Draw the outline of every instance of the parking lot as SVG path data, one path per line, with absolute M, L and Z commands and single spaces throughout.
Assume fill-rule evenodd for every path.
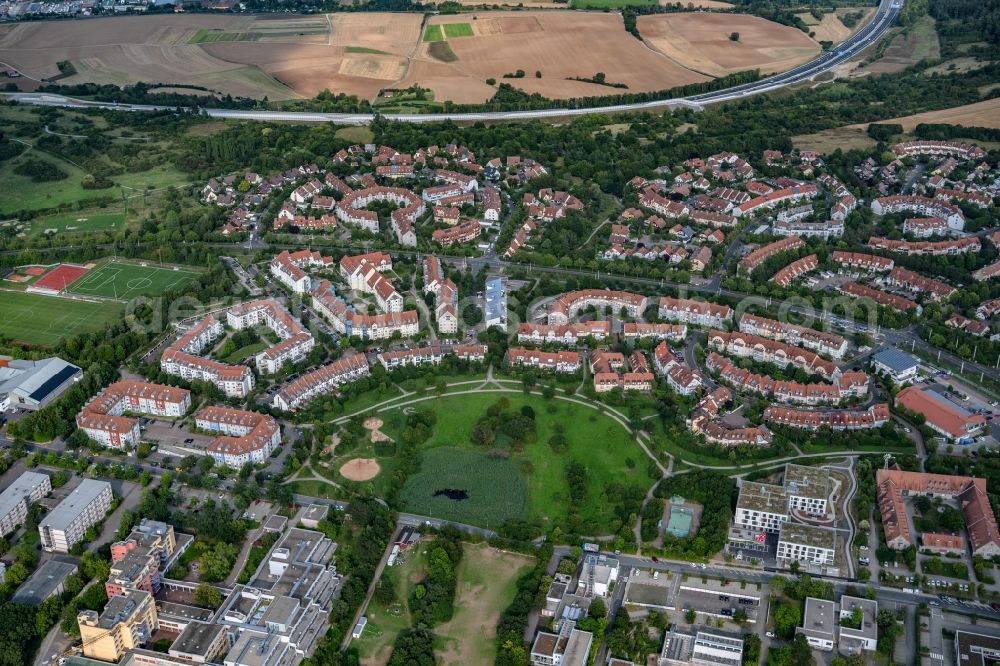
M 143 439 L 157 443 L 159 452 L 169 455 L 182 457 L 188 455 L 203 455 L 208 445 L 214 437 L 207 435 L 191 432 L 178 425 L 170 422 L 150 420 L 143 434 Z

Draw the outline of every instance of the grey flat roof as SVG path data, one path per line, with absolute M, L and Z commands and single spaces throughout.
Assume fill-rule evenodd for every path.
M 958 630 L 955 636 L 955 641 L 957 649 L 957 656 L 962 664 L 967 664 L 971 666 L 985 666 L 992 663 L 1000 654 L 1000 637 L 983 633 Z M 984 628 L 984 632 L 989 630 Z
M 911 355 L 894 348 L 890 348 L 878 352 L 873 356 L 873 360 L 889 368 L 894 372 L 900 372 L 919 366 L 919 361 Z
M 8 515 L 23 499 L 31 494 L 36 488 L 47 480 L 48 476 L 41 473 L 29 471 L 25 471 L 9 486 L 0 494 L 0 517 Z
M 50 596 L 65 580 L 68 576 L 76 572 L 77 568 L 76 563 L 52 559 L 45 562 L 18 588 L 11 600 L 15 602 L 33 605 L 38 605 Z
M 81 372 L 80 368 L 57 357 L 52 357 L 41 361 L 19 360 L 10 361 L 6 367 L 0 369 L 0 394 L 15 392 L 20 396 L 35 402 L 41 403 L 55 390 L 76 374 Z
M 81 513 L 87 507 L 104 491 L 111 488 L 110 483 L 91 479 L 84 479 L 77 488 L 73 491 L 42 520 L 39 527 L 60 530 L 66 529 Z
M 809 467 L 790 463 L 785 466 L 784 485 L 786 490 L 790 495 L 815 499 L 827 499 L 830 491 L 830 472 L 826 469 L 815 467 Z
M 779 541 L 819 548 L 835 549 L 836 541 L 836 531 L 829 528 L 786 522 L 781 525 L 779 537 Z
M 205 657 L 208 651 L 216 642 L 220 633 L 224 632 L 228 629 L 223 625 L 195 621 L 191 621 L 169 648 L 171 654 L 175 653 L 190 654 Z
M 741 485 L 737 504 L 737 508 L 760 511 L 781 515 L 788 513 L 788 498 L 785 487 L 755 482 L 745 482 Z
M 835 602 L 816 598 L 808 597 L 806 601 L 803 621 L 802 632 L 820 638 L 827 638 L 832 641 L 835 622 Z

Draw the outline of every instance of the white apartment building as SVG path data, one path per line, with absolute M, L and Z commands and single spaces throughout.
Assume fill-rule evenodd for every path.
M 25 521 L 29 504 L 45 497 L 52 489 L 49 476 L 41 473 L 26 471 L 0 494 L 0 536 L 5 536 L 13 531 Z
M 777 557 L 779 564 L 793 561 L 817 565 L 830 565 L 834 563 L 836 540 L 836 532 L 831 529 L 802 524 L 784 523 L 780 528 L 777 552 Z
M 48 552 L 68 553 L 75 544 L 82 540 L 88 528 L 101 522 L 111 505 L 113 496 L 111 484 L 103 481 L 85 479 L 64 500 L 43 519 L 38 528 L 43 549 Z
M 753 482 L 744 482 L 741 486 L 734 519 L 736 525 L 753 530 L 775 533 L 779 532 L 782 525 L 790 519 L 788 508 L 788 497 L 783 487 Z

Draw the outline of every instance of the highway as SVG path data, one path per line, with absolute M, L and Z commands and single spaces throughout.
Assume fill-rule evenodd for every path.
M 432 114 L 391 114 L 383 116 L 392 120 L 415 123 L 425 123 L 446 120 L 466 122 L 489 121 L 509 121 L 562 118 L 597 113 L 609 113 L 652 110 L 684 107 L 700 110 L 707 105 L 731 101 L 776 90 L 814 78 L 861 53 L 881 38 L 894 22 L 902 5 L 902 0 L 882 0 L 871 21 L 860 30 L 843 42 L 806 63 L 784 72 L 750 83 L 688 97 L 673 98 L 636 103 L 589 107 L 560 108 L 501 112 L 463 112 Z M 270 121 L 325 122 L 354 125 L 368 124 L 374 119 L 375 113 L 337 113 L 191 108 L 213 118 Z M 1 93 L 7 98 L 23 104 L 72 108 L 99 108 L 141 112 L 171 110 L 177 107 L 88 101 L 51 93 Z

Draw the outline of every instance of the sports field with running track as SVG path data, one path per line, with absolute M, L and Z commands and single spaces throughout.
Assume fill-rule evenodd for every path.
M 64 337 L 84 332 L 100 331 L 110 323 L 119 319 L 122 309 L 121 304 L 110 302 L 93 302 L 18 292 L 0 291 L 0 311 L 3 315 L 0 319 L 0 336 L 35 345 L 54 345 Z
M 109 262 L 91 270 L 70 285 L 67 291 L 76 294 L 124 300 L 139 296 L 158 296 L 170 291 L 175 291 L 183 288 L 200 274 L 194 271 L 157 266 Z

